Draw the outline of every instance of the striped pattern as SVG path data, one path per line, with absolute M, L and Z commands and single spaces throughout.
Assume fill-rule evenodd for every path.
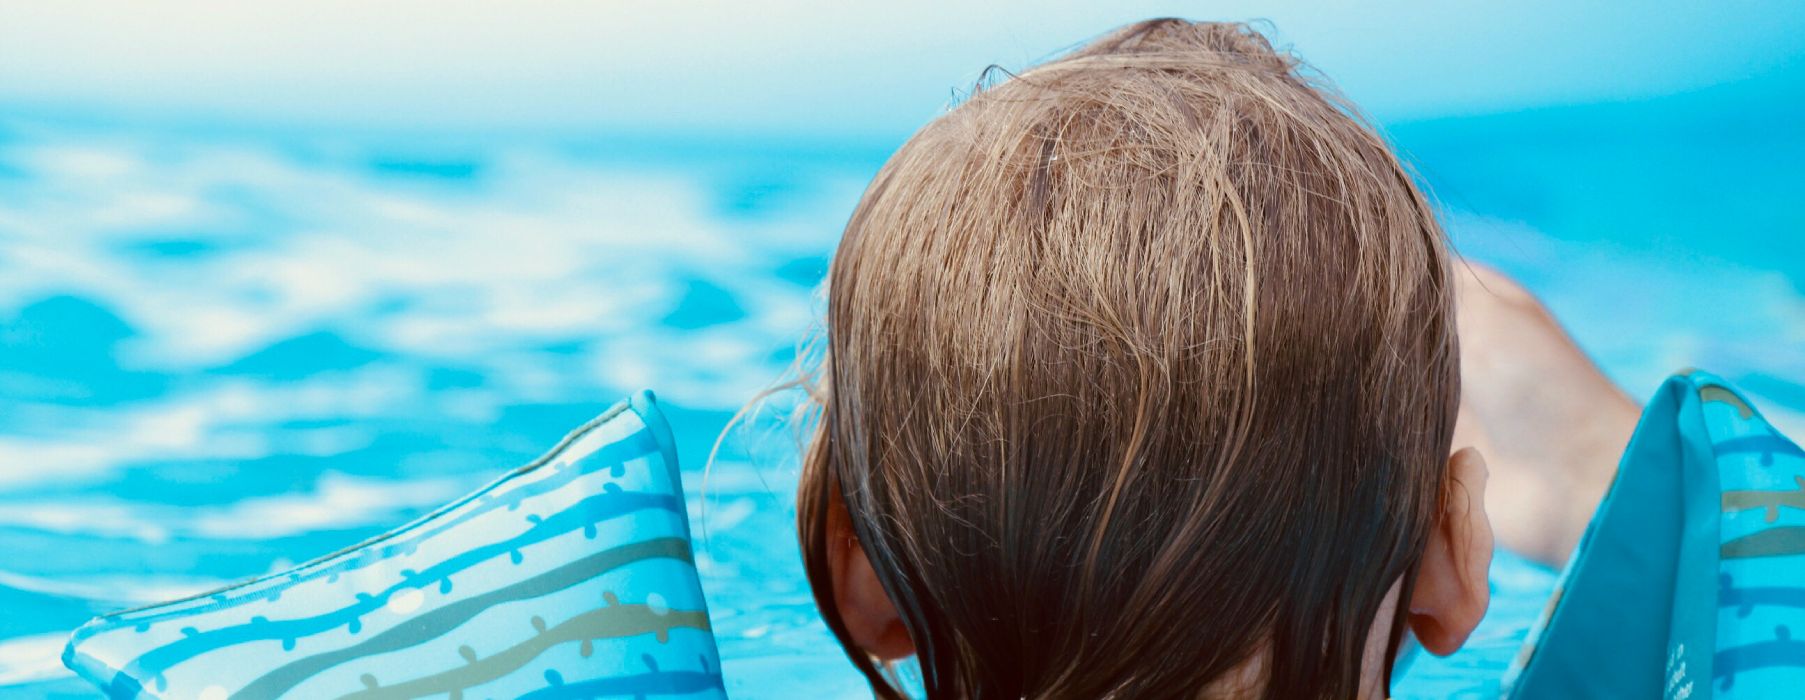
M 718 698 L 724 695 L 717 653 L 693 560 L 687 518 L 670 430 L 650 393 L 640 393 L 577 430 L 546 456 L 419 520 L 357 546 L 283 572 L 191 598 L 97 618 L 75 632 L 63 658 L 67 665 L 113 698 L 352 698 L 382 700 L 436 696 L 483 698 L 651 697 Z
M 1568 567 L 1552 602 L 1505 681 L 1509 697 L 1662 697 L 1671 700 L 1796 697 L 1805 686 L 1805 452 L 1766 421 L 1748 399 L 1722 379 L 1694 369 L 1670 379 L 1646 410 L 1612 489 Z M 1614 572 L 1599 567 L 1661 561 L 1647 567 L 1648 576 L 1600 587 Z M 1626 649 L 1646 641 L 1665 642 L 1663 658 L 1642 658 Z M 1589 585 L 1589 605 L 1566 605 L 1575 590 Z M 1660 601 L 1659 607 L 1636 607 L 1644 601 Z M 1584 659 L 1558 659 L 1563 654 L 1596 657 Z
M 1764 698 L 1793 696 L 1805 687 L 1805 638 L 1805 616 L 1805 453 L 1760 416 L 1751 402 L 1722 380 L 1706 375 L 1695 375 L 1704 405 L 1703 415 L 1714 455 L 1721 492 L 1718 512 L 1704 515 L 1715 516 L 1718 531 L 1717 616 L 1710 681 L 1714 692 L 1702 693 L 1695 689 L 1690 698 Z

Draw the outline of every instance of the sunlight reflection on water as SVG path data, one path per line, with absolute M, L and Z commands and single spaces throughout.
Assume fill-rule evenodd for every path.
M 369 147 L 64 130 L 38 124 L 0 125 L 0 461 L 0 695 L 87 694 L 56 662 L 65 633 L 92 615 L 283 568 L 383 531 L 534 457 L 566 431 L 634 389 L 653 387 L 671 412 L 693 498 L 712 441 L 733 411 L 781 374 L 817 311 L 813 294 L 842 223 L 885 149 L 645 149 L 627 154 L 503 145 L 426 158 Z M 1484 185 L 1521 164 L 1452 145 L 1445 132 L 1417 131 L 1430 182 L 1477 197 L 1449 218 L 1459 245 L 1539 290 L 1618 381 L 1644 396 L 1667 371 L 1687 363 L 1709 367 L 1770 402 L 1775 421 L 1796 431 L 1805 408 L 1805 308 L 1798 291 L 1805 261 L 1759 254 L 1761 232 L 1723 220 L 1710 235 L 1750 238 L 1748 256 L 1680 257 L 1628 234 L 1658 213 L 1615 212 L 1618 228 L 1579 236 L 1561 227 L 1594 220 L 1586 204 L 1550 208 L 1547 197 L 1489 198 Z M 816 618 L 792 540 L 794 466 L 780 438 L 754 451 L 731 450 L 709 475 L 702 567 L 734 697 L 791 697 L 800 682 L 820 696 L 859 696 L 859 682 Z M 1487 694 L 1553 582 L 1551 573 L 1506 556 L 1494 573 L 1494 610 L 1468 650 L 1447 660 L 1422 659 L 1398 690 L 1400 697 Z M 1583 186 L 1570 164 L 1550 163 L 1541 187 L 1557 195 Z

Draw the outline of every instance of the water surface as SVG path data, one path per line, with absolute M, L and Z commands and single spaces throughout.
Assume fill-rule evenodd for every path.
M 737 408 L 781 374 L 819 310 L 813 292 L 856 196 L 893 144 L 605 136 L 560 143 L 513 140 L 444 142 L 0 121 L 0 647 L 0 697 L 93 696 L 56 661 L 67 632 L 89 617 L 275 571 L 377 534 L 538 455 L 565 432 L 636 388 L 654 388 L 671 411 L 703 541 L 698 552 L 734 698 L 861 697 L 860 684 L 816 617 L 792 542 L 794 444 L 786 434 L 759 430 L 732 443 L 703 486 L 701 468 L 716 436 Z M 1743 385 L 1794 435 L 1805 425 L 1805 257 L 1801 136 L 1759 121 L 1731 130 L 1708 108 L 1673 100 L 1397 125 L 1390 128 L 1447 207 L 1449 226 L 1461 248 L 1518 276 L 1547 300 L 1588 350 L 1633 394 L 1646 397 L 1669 370 L 1697 364 Z M 1494 609 L 1466 652 L 1419 662 L 1398 688 L 1400 697 L 1487 696 L 1552 584 L 1552 573 L 1506 555 L 1494 572 Z

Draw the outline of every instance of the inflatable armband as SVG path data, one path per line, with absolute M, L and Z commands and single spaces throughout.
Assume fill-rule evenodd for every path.
M 1505 680 L 1508 698 L 1666 698 L 1670 700 L 1795 697 L 1805 688 L 1805 453 L 1771 426 L 1740 393 L 1713 375 L 1692 371 L 1669 379 L 1645 410 L 1612 485 L 1569 564 L 1545 614 Z
M 649 392 L 642 392 L 578 429 L 546 456 L 404 527 L 296 568 L 198 596 L 97 618 L 76 631 L 64 655 L 65 664 L 113 698 L 331 698 L 381 700 L 430 696 L 460 698 L 724 697 L 717 652 L 693 557 L 686 511 L 671 432 Z

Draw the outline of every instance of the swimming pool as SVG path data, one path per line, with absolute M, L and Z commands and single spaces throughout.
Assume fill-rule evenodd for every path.
M 736 437 L 703 483 L 701 467 L 720 428 L 747 399 L 780 375 L 819 309 L 813 294 L 844 217 L 893 142 L 852 143 L 617 136 L 560 142 L 463 142 L 113 127 L 19 120 L 0 123 L 0 611 L 0 697 L 93 696 L 57 662 L 67 632 L 94 614 L 207 588 L 287 566 L 382 532 L 535 456 L 571 428 L 638 387 L 655 388 L 671 413 L 702 539 L 698 552 L 733 697 L 862 697 L 860 683 L 816 618 L 792 542 L 793 437 L 762 422 Z M 1615 379 L 1644 397 L 1672 368 L 1705 366 L 1749 389 L 1781 427 L 1805 435 L 1805 213 L 1797 208 L 1805 135 L 1693 97 L 1664 100 L 1395 125 L 1391 129 L 1445 204 L 1458 246 L 1537 289 Z M 1398 687 L 1400 697 L 1486 696 L 1552 584 L 1552 573 L 1507 556 L 1493 572 L 1494 608 L 1468 649 L 1448 659 L 1422 658 Z

